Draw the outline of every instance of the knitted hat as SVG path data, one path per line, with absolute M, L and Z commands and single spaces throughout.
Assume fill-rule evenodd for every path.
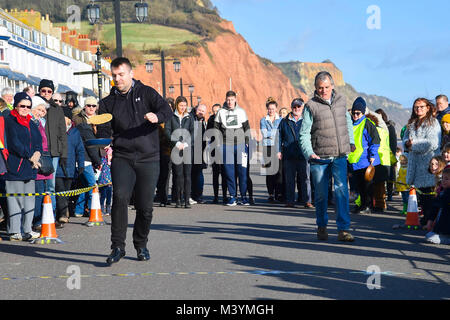
M 23 100 L 29 100 L 32 106 L 32 100 L 30 96 L 27 93 L 23 92 L 19 92 L 15 94 L 14 99 L 13 107 L 15 108 L 19 103 L 19 102 Z
M 52 89 L 53 92 L 54 90 L 54 85 L 52 80 L 44 79 L 43 78 L 40 82 L 39 87 L 39 91 L 43 88 L 48 88 Z
M 442 117 L 441 122 L 441 124 L 448 123 L 450 123 L 450 113 L 446 114 Z
M 365 100 L 361 97 L 358 97 L 354 102 L 352 108 L 352 112 L 356 111 L 361 111 L 363 115 L 364 113 L 365 115 L 366 108 L 366 104 Z

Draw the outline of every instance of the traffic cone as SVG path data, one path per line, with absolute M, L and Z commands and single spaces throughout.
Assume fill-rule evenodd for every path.
M 54 218 L 52 204 L 50 195 L 45 195 L 44 197 L 42 213 L 42 217 L 41 234 L 39 238 L 33 240 L 31 243 L 40 244 L 63 243 L 58 237 L 55 226 L 55 220 Z
M 99 191 L 97 186 L 95 186 L 92 192 L 91 204 L 90 213 L 90 217 L 89 221 L 86 222 L 85 225 L 90 226 L 98 226 L 105 225 L 105 223 L 103 219 L 101 210 L 100 201 Z
M 420 225 L 419 219 L 418 206 L 417 200 L 416 191 L 414 187 L 413 186 L 410 190 L 409 194 L 407 212 L 406 220 L 405 224 L 409 230 L 411 228 L 418 229 Z

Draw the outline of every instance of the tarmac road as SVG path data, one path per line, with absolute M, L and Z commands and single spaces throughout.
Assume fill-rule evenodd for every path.
M 399 214 L 400 197 L 395 197 L 386 214 L 352 215 L 353 234 L 356 239 L 354 243 L 342 243 L 338 241 L 334 213 L 330 214 L 329 230 L 330 236 L 327 242 L 317 241 L 314 209 L 294 208 L 285 209 L 281 204 L 268 205 L 264 178 L 255 174 L 253 178 L 257 205 L 228 207 L 222 205 L 198 204 L 191 209 L 156 208 L 149 238 L 150 261 L 139 262 L 132 244 L 132 226 L 136 212 L 130 209 L 127 242 L 127 256 L 109 268 L 105 262 L 110 250 L 110 226 L 87 227 L 83 225 L 87 218 L 71 218 L 70 223 L 56 232 L 64 244 L 34 245 L 24 242 L 9 242 L 1 232 L 3 239 L 0 243 L 0 299 L 66 299 L 70 300 L 115 299 L 190 300 L 331 299 L 450 299 L 450 247 L 446 245 L 434 245 L 424 242 L 425 231 L 419 230 L 393 230 L 392 225 L 403 223 L 405 218 Z M 210 170 L 205 176 L 205 195 L 212 195 Z M 105 217 L 105 222 L 110 223 L 110 217 Z

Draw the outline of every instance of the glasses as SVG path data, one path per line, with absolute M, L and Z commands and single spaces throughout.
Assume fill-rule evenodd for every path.
M 356 111 L 357 112 L 352 112 L 352 115 L 358 116 L 362 114 L 362 112 Z
M 41 88 L 40 92 L 46 94 L 47 93 L 51 94 L 54 92 L 52 90 L 42 89 Z
M 63 102 L 63 100 L 53 99 L 54 102 L 61 103 Z
M 292 109 L 301 108 L 304 106 L 294 105 L 296 106 L 292 106 Z
M 88 104 L 84 106 L 87 107 L 95 108 L 98 106 L 96 105 L 92 105 Z
M 31 105 L 18 105 L 19 108 L 26 108 L 31 109 L 32 108 Z

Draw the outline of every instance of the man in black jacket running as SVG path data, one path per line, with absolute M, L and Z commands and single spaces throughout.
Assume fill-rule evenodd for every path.
M 111 64 L 111 71 L 115 85 L 111 90 L 110 95 L 101 100 L 99 104 L 99 114 L 106 113 L 112 114 L 112 121 L 98 127 L 97 137 L 102 138 L 112 137 L 113 157 L 111 165 L 111 171 L 113 187 L 113 202 L 111 216 L 111 253 L 107 259 L 109 265 L 119 261 L 125 254 L 125 242 L 128 223 L 128 206 L 133 190 L 135 190 L 135 197 L 136 217 L 133 232 L 133 243 L 136 250 L 138 260 L 143 261 L 151 259 L 147 248 L 148 236 L 153 215 L 153 201 L 155 189 L 159 174 L 159 162 L 160 156 L 158 126 L 172 117 L 172 110 L 166 101 L 152 88 L 133 78 L 133 72 L 131 64 L 127 58 L 120 57 L 113 60 Z

